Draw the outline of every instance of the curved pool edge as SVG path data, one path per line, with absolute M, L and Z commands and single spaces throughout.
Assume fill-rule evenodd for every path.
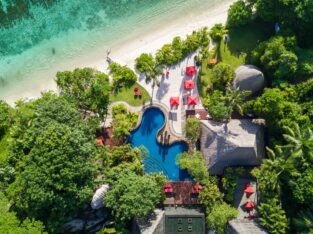
M 188 148 L 189 151 L 190 147 L 189 143 L 186 138 L 179 134 L 174 131 L 170 123 L 169 118 L 168 112 L 169 112 L 166 107 L 165 107 L 160 103 L 154 102 L 152 103 L 150 102 L 143 105 L 141 110 L 139 113 L 138 119 L 136 125 L 131 131 L 135 131 L 141 125 L 142 117 L 146 110 L 153 108 L 157 108 L 163 113 L 164 117 L 165 120 L 163 125 L 158 131 L 156 135 L 157 142 L 162 145 L 171 145 L 178 142 L 185 142 Z M 161 134 L 159 134 L 165 130 L 166 129 L 171 137 L 169 142 L 167 144 L 161 141 L 160 139 Z

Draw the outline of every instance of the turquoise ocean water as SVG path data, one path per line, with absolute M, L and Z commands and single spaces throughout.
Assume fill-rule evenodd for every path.
M 181 16 L 202 11 L 221 3 L 221 0 L 0 0 L 0 99 L 9 99 L 19 95 L 18 93 L 27 89 L 31 93 L 32 88 L 38 88 L 38 84 L 49 76 L 54 75 L 56 71 L 65 69 L 79 63 L 94 59 L 105 58 L 105 51 L 109 48 L 120 43 L 127 43 L 128 38 L 140 37 L 141 32 Z

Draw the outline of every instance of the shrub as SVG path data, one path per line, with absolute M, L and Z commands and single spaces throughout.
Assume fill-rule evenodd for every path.
M 116 88 L 118 88 L 122 86 L 126 86 L 128 87 L 134 84 L 137 80 L 137 76 L 132 69 L 131 69 L 126 66 L 122 66 L 117 63 L 114 62 L 109 65 L 110 72 L 112 73 L 113 79 L 113 86 Z
M 228 10 L 227 26 L 230 27 L 237 27 L 242 26 L 250 22 L 252 18 L 252 11 L 251 7 L 246 4 L 243 0 L 239 0 L 232 4 Z
M 213 73 L 212 81 L 213 85 L 213 88 L 216 89 L 223 91 L 226 89 L 227 85 L 229 85 L 233 80 L 235 76 L 235 72 L 233 68 L 229 65 L 222 62 L 220 63 L 219 63 L 215 66 L 214 67 L 212 71 Z
M 188 139 L 192 142 L 195 142 L 200 138 L 201 134 L 201 127 L 200 120 L 196 118 L 189 118 L 186 120 L 186 124 L 184 130 L 185 133 L 187 138 Z

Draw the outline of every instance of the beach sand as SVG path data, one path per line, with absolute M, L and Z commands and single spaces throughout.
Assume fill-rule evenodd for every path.
M 31 75 L 32 79 L 21 79 L 18 85 L 9 88 L 1 94 L 1 98 L 5 100 L 10 104 L 14 105 L 15 101 L 21 98 L 35 98 L 40 97 L 42 90 L 49 90 L 58 91 L 54 80 L 56 71 L 69 70 L 79 67 L 91 67 L 107 73 L 106 51 L 110 48 L 110 58 L 115 61 L 133 68 L 136 58 L 142 53 L 154 53 L 166 43 L 170 43 L 175 36 L 179 36 L 184 37 L 193 31 L 205 26 L 209 28 L 218 23 L 226 23 L 228 6 L 234 1 L 226 1 L 211 8 L 204 10 L 198 14 L 185 14 L 172 20 L 167 20 L 161 24 L 152 25 L 145 31 L 138 34 L 134 33 L 133 34 L 102 46 L 97 45 L 98 49 L 93 50 L 89 53 L 74 59 L 60 58 L 59 62 L 50 66 L 48 62 L 43 70 L 38 70 Z M 41 48 L 44 44 L 49 42 L 42 42 Z M 46 63 L 43 59 L 42 63 Z M 24 64 L 22 66 L 28 66 Z

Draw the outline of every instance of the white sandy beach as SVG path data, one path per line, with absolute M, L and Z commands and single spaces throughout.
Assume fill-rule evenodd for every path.
M 21 98 L 32 97 L 36 98 L 40 96 L 41 91 L 46 90 L 56 90 L 56 85 L 54 81 L 56 71 L 71 70 L 77 67 L 91 67 L 96 68 L 101 71 L 107 72 L 106 53 L 107 48 L 111 50 L 110 58 L 122 64 L 133 68 L 135 59 L 142 53 L 154 53 L 166 43 L 171 42 L 174 36 L 179 36 L 183 37 L 193 31 L 205 26 L 209 28 L 218 23 L 225 23 L 227 16 L 227 11 L 229 6 L 234 0 L 230 0 L 203 11 L 198 14 L 193 13 L 184 15 L 173 20 L 164 22 L 161 24 L 151 26 L 147 31 L 134 34 L 111 43 L 112 46 L 104 45 L 102 48 L 99 44 L 98 48 L 83 56 L 77 56 L 69 61 L 65 58 L 59 58 L 65 60 L 53 63 L 46 61 L 45 69 L 39 70 L 31 74 L 33 78 L 31 80 L 25 79 L 21 79 L 18 86 L 9 88 L 6 92 L 1 95 L 1 98 L 5 99 L 8 103 L 13 104 L 17 100 Z M 146 86 L 150 93 L 150 86 Z M 40 62 L 45 63 L 45 59 Z M 27 63 L 22 65 L 27 67 Z

